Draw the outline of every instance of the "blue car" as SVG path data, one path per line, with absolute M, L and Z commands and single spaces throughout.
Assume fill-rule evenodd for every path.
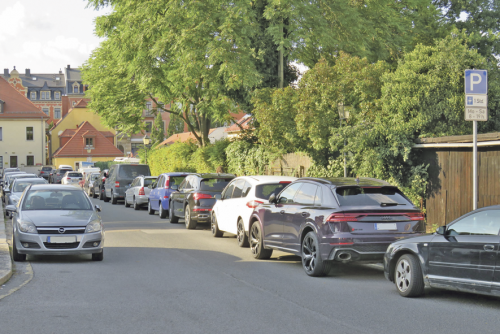
M 159 175 L 157 181 L 151 185 L 151 191 L 149 195 L 148 208 L 148 213 L 152 215 L 158 210 L 160 218 L 166 218 L 169 211 L 169 198 L 172 192 L 176 191 L 180 184 L 189 173 L 179 172 L 173 172 L 171 173 L 164 173 Z

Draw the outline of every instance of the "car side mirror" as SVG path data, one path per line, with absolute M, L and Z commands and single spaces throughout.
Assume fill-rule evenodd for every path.
M 4 192 L 5 193 L 10 193 L 10 190 L 9 189 L 5 189 Z
M 14 205 L 7 205 L 5 209 L 7 210 L 5 211 L 16 212 L 18 211 L 16 206 Z
M 170 188 L 173 190 L 178 190 L 178 185 L 174 184 L 173 186 L 172 184 Z
M 220 200 L 222 200 L 222 195 L 220 194 L 215 194 L 214 198 L 215 196 L 215 199 Z
M 444 235 L 446 234 L 446 230 L 447 230 L 446 226 L 441 226 L 436 230 L 436 234 L 440 235 Z
M 99 205 L 95 205 L 95 208 L 97 212 L 101 212 L 101 207 Z
M 272 193 L 269 198 L 269 202 L 272 203 L 276 204 L 277 202 L 276 194 L 274 193 Z

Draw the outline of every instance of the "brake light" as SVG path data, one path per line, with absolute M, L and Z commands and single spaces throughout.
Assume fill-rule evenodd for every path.
M 421 221 L 425 220 L 425 217 L 423 213 L 419 212 L 417 213 L 406 213 L 406 215 L 411 219 L 409 220 L 416 221 Z
M 351 214 L 337 213 L 333 213 L 335 214 L 331 214 L 327 219 L 327 222 L 349 222 L 358 221 L 359 214 Z
M 168 199 L 169 198 L 167 194 L 166 196 L 165 194 L 164 199 Z
M 247 208 L 248 207 L 254 209 L 260 204 L 262 204 L 265 202 L 253 200 L 246 203 Z
M 116 181 L 115 183 L 115 187 L 118 188 L 120 185 L 119 181 Z
M 169 176 L 166 177 L 165 188 L 169 188 L 170 178 Z
M 102 182 L 104 182 L 106 178 L 104 177 L 102 177 Z
M 212 198 L 212 196 L 208 194 L 196 193 L 193 194 L 193 199 L 195 200 L 204 199 L 208 199 Z
M 144 188 L 145 187 L 141 187 L 139 190 L 138 195 L 145 195 Z
M 60 176 L 60 173 L 57 173 L 57 176 Z
M 290 181 L 280 181 L 279 184 L 289 184 L 292 182 Z

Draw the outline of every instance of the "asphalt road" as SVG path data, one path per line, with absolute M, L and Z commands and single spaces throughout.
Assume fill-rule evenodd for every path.
M 500 299 L 469 294 L 436 290 L 428 290 L 425 297 L 414 299 L 401 298 L 392 284 L 385 280 L 381 267 L 373 265 L 342 265 L 330 276 L 323 278 L 311 278 L 305 274 L 297 257 L 275 252 L 270 261 L 255 261 L 247 248 L 238 248 L 235 237 L 212 238 L 208 225 L 193 231 L 186 230 L 183 224 L 172 224 L 156 216 L 150 216 L 145 210 L 135 211 L 120 204 L 116 205 L 93 200 L 103 207 L 102 216 L 106 230 L 104 262 L 91 262 L 90 256 L 72 257 L 28 257 L 33 272 L 26 284 L 18 289 L 10 285 L 9 290 L 14 292 L 0 300 L 0 333 L 351 333 L 497 333 L 499 326 Z M 22 284 L 23 276 L 15 276 L 9 284 Z M 29 268 L 22 271 L 25 276 L 31 273 Z

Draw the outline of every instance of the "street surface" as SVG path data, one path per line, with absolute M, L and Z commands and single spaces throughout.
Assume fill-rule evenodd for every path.
M 173 225 L 155 215 L 150 217 L 145 210 L 137 211 L 124 207 L 121 201 L 118 205 L 92 200 L 102 207 L 102 216 L 106 231 L 104 262 L 91 262 L 90 256 L 72 257 L 28 257 L 29 264 L 16 264 L 16 273 L 0 292 L 0 333 L 337 333 L 454 333 L 497 333 L 499 326 L 500 299 L 447 291 L 429 290 L 424 298 L 410 299 L 400 297 L 393 285 L 385 280 L 381 266 L 373 265 L 345 265 L 326 278 L 311 278 L 304 273 L 298 257 L 275 252 L 269 261 L 254 261 L 248 248 L 239 248 L 234 237 L 212 238 L 208 224 L 193 231 L 186 230 L 183 223 Z

